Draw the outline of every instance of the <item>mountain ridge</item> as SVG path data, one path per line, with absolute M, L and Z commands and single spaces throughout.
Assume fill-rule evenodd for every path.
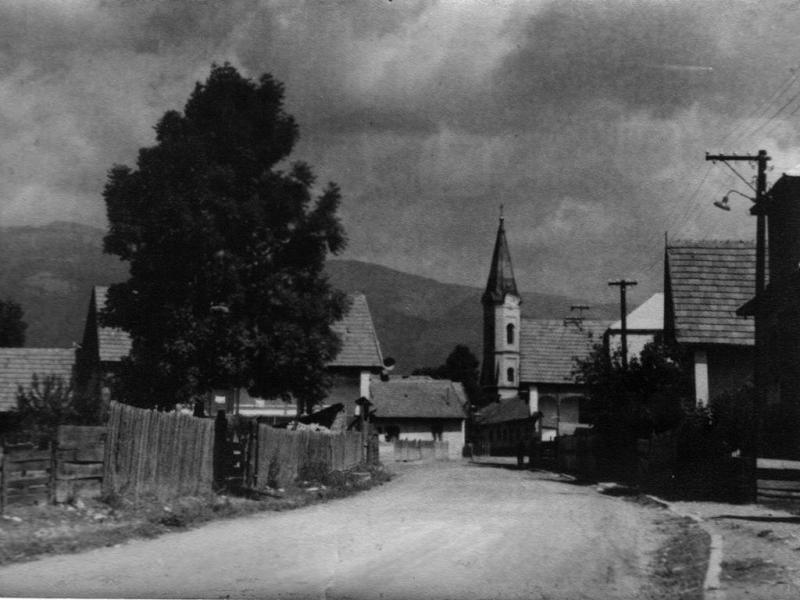
M 89 225 L 60 221 L 43 226 L 0 227 L 0 297 L 13 299 L 22 305 L 28 327 L 26 345 L 30 347 L 67 347 L 81 340 L 91 289 L 96 285 L 108 285 L 127 278 L 127 266 L 116 258 L 102 252 L 103 230 Z M 406 273 L 381 265 L 349 259 L 330 259 L 326 265 L 326 272 L 334 286 L 348 293 L 359 291 L 366 295 L 384 355 L 396 358 L 399 373 L 410 373 L 414 368 L 441 365 L 456 344 L 465 344 L 480 357 L 482 328 L 481 288 L 441 282 L 432 278 Z M 522 291 L 524 318 L 560 318 L 568 315 L 571 304 L 586 304 L 585 300 L 556 295 Z M 611 305 L 598 305 L 591 318 L 617 318 Z

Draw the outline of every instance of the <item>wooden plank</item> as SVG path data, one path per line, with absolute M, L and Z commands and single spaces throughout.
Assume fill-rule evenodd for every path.
M 105 426 L 71 426 L 63 425 L 58 427 L 57 438 L 57 448 L 63 450 L 80 448 L 104 443 L 107 436 L 107 430 Z
M 6 480 L 6 486 L 9 491 L 21 489 L 34 488 L 41 486 L 49 486 L 50 480 L 50 476 L 48 475 L 35 477 Z
M 62 479 L 78 477 L 90 477 L 103 478 L 103 463 L 83 463 L 61 462 L 58 467 L 56 475 L 56 479 Z
M 771 480 L 789 480 L 800 481 L 800 471 L 792 469 L 766 469 L 758 468 L 756 474 L 758 479 Z
M 64 480 L 56 482 L 55 493 L 55 501 L 58 503 L 63 503 L 76 498 L 95 498 L 102 495 L 102 483 L 100 479 L 79 479 L 75 480 Z
M 48 470 L 51 468 L 52 460 L 48 457 L 47 459 L 29 460 L 16 462 L 12 460 L 7 463 L 7 467 L 10 473 L 23 473 L 28 471 L 43 470 Z
M 5 454 L 9 461 L 13 463 L 22 463 L 28 461 L 51 460 L 51 450 L 36 450 L 14 450 Z
M 56 458 L 57 462 L 104 462 L 105 458 L 105 443 L 101 443 L 86 447 L 77 449 L 59 450 L 56 451 Z

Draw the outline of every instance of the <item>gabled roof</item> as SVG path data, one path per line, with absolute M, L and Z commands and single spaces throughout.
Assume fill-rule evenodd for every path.
M 439 418 L 462 419 L 466 418 L 466 406 L 467 399 L 462 384 L 448 380 L 438 380 L 427 377 L 403 377 L 383 381 L 378 378 L 373 378 L 370 383 L 371 401 L 377 418 Z
M 340 367 L 359 367 L 382 368 L 383 361 L 379 344 L 366 298 L 363 293 L 355 293 L 350 296 L 351 306 L 347 314 L 330 328 L 342 338 L 342 348 L 337 357 L 329 366 Z M 102 362 L 117 362 L 130 353 L 132 343 L 129 335 L 122 329 L 102 326 L 97 323 L 99 357 Z M 96 305 L 95 317 L 105 306 L 108 287 L 97 285 L 94 289 L 94 298 Z
M 755 247 L 752 242 L 740 241 L 675 241 L 668 244 L 666 250 L 666 281 L 669 289 L 665 291 L 673 306 L 664 308 L 674 315 L 674 336 L 679 343 L 749 345 L 754 345 L 754 321 L 736 316 L 736 310 L 750 299 L 754 292 L 755 270 Z
M 504 229 L 504 220 L 501 216 L 498 228 L 487 285 L 482 301 L 502 302 L 506 294 L 512 294 L 519 297 L 513 272 L 510 254 Z
M 362 367 L 383 368 L 383 361 L 379 343 L 365 295 L 361 293 L 350 294 L 351 306 L 348 312 L 343 316 L 342 320 L 332 325 L 331 329 L 339 335 L 342 341 L 342 347 L 336 358 L 327 366 L 340 367 Z
M 113 327 L 101 326 L 98 319 L 97 325 L 98 339 L 98 348 L 99 358 L 101 362 L 117 362 L 129 354 L 132 346 L 131 340 L 127 332 L 119 328 Z M 95 319 L 105 307 L 108 287 L 104 286 L 96 286 L 93 291 L 96 310 Z
M 506 422 L 523 420 L 533 418 L 538 418 L 538 414 L 531 417 L 527 402 L 519 397 L 501 399 L 497 402 L 493 402 L 482 408 L 475 416 L 476 422 L 481 425 L 486 425 Z
M 643 303 L 627 315 L 626 324 L 627 331 L 657 331 L 663 329 L 664 307 L 664 294 L 660 292 L 653 295 Z M 619 320 L 609 326 L 609 330 L 613 331 L 617 331 L 621 330 L 621 321 Z
M 519 378 L 521 382 L 562 384 L 575 382 L 573 371 L 575 367 L 574 357 L 584 358 L 588 356 L 595 344 L 602 342 L 602 335 L 608 325 L 608 321 L 584 320 L 580 324 L 561 320 L 523 319 L 521 323 L 520 342 L 520 373 Z
M 0 348 L 0 411 L 16 410 L 17 406 L 17 392 L 20 385 L 27 389 L 30 385 L 34 374 L 40 379 L 50 375 L 61 376 L 66 384 L 70 384 L 75 357 L 75 350 L 70 348 Z

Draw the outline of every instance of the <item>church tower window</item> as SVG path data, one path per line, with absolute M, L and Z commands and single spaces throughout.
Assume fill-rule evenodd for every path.
M 513 383 L 514 381 L 515 374 L 514 369 L 513 367 L 509 367 L 507 370 L 507 380 L 509 383 Z
M 506 334 L 507 344 L 511 345 L 514 344 L 515 334 L 515 328 L 514 324 L 510 323 L 506 326 Z

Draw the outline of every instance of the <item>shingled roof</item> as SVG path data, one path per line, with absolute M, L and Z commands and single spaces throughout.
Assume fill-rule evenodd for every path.
M 363 367 L 382 368 L 383 361 L 379 344 L 365 295 L 356 292 L 350 296 L 351 307 L 342 320 L 334 324 L 331 328 L 342 338 L 342 348 L 337 357 L 329 366 L 338 367 Z M 99 359 L 104 362 L 118 362 L 131 351 L 131 341 L 129 336 L 123 329 L 101 326 L 97 323 Z M 98 286 L 94 288 L 94 299 L 96 310 L 94 317 L 104 308 L 108 287 Z M 90 319 L 92 313 L 90 308 Z
M 408 377 L 404 378 L 393 378 L 386 382 L 374 377 L 370 383 L 371 401 L 377 418 L 454 418 L 461 419 L 466 417 L 465 406 L 467 400 L 462 384 L 448 380 L 437 380 L 427 377 Z
M 99 358 L 101 362 L 117 362 L 129 354 L 132 346 L 130 337 L 125 331 L 119 328 L 103 326 L 98 321 L 97 325 L 98 339 L 98 348 Z M 94 289 L 94 298 L 95 306 L 94 319 L 104 309 L 106 302 L 108 288 L 104 286 L 96 286 Z M 90 308 L 90 319 L 93 311 Z
M 602 335 L 608 325 L 607 321 L 583 320 L 581 324 L 559 320 L 531 319 L 523 319 L 521 323 L 520 342 L 520 382 L 561 384 L 574 382 L 575 357 L 583 358 L 589 355 L 595 344 L 602 341 Z
M 755 273 L 755 247 L 752 242 L 738 241 L 673 241 L 666 247 L 666 301 L 665 310 L 667 315 L 672 315 L 675 339 L 680 343 L 754 345 L 754 321 L 737 316 L 735 311 L 753 296 Z
M 501 400 L 489 404 L 483 408 L 475 415 L 475 419 L 478 424 L 485 425 L 523 420 L 531 418 L 538 418 L 538 413 L 532 416 L 526 401 L 519 397 L 500 399 Z
M 30 386 L 34 373 L 41 379 L 50 375 L 54 375 L 62 377 L 66 383 L 70 383 L 75 357 L 75 349 L 67 348 L 0 348 L 0 411 L 16 410 L 17 406 L 17 393 L 20 385 L 26 388 Z
M 335 367 L 364 367 L 383 368 L 383 361 L 379 343 L 365 295 L 361 293 L 350 294 L 351 306 L 347 314 L 338 322 L 332 325 L 331 329 L 339 335 L 342 341 L 342 348 L 333 362 L 328 365 Z

